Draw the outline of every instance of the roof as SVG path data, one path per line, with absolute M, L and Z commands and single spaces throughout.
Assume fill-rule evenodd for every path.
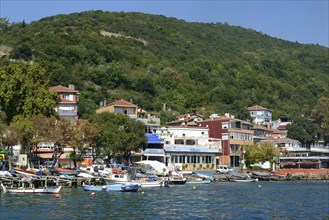
M 114 106 L 129 107 L 136 107 L 138 106 L 134 104 L 129 102 L 122 99 L 118 101 L 117 101 L 107 104 L 107 106 Z
M 150 134 L 148 133 L 144 135 L 147 137 L 147 142 L 145 143 L 150 144 L 162 144 L 165 142 L 159 138 L 157 134 Z
M 181 120 L 177 120 L 165 123 L 168 124 L 166 125 L 181 123 L 185 123 L 186 121 L 190 122 L 195 120 L 193 118 L 189 118 L 186 120 L 187 119 Z
M 197 123 L 201 123 L 206 122 L 217 121 L 239 121 L 244 123 L 247 124 L 253 125 L 253 124 L 247 121 L 246 121 L 239 119 L 230 117 L 222 116 L 224 117 L 220 117 L 211 119 L 207 119 Z
M 257 105 L 253 106 L 247 108 L 249 111 L 260 110 L 258 111 L 265 110 L 271 111 L 271 110 L 261 106 Z
M 78 91 L 72 89 L 59 85 L 58 86 L 54 86 L 49 88 L 51 90 L 58 92 L 73 93 L 77 93 Z

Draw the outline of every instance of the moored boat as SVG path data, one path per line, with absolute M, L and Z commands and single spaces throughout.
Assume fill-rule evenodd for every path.
M 186 184 L 210 184 L 211 182 L 212 181 L 208 179 L 202 180 L 204 179 L 197 179 L 194 181 L 187 181 Z
M 82 187 L 84 191 L 111 191 L 128 192 L 134 192 L 138 191 L 139 187 L 139 185 L 134 183 L 130 184 L 115 184 L 99 186 L 87 185 L 83 185 Z
M 131 177 L 128 173 L 116 174 L 112 173 L 114 174 L 110 174 L 107 178 L 104 178 L 104 181 L 109 185 L 114 184 L 118 184 L 127 183 L 131 182 Z
M 42 188 L 28 187 L 8 187 L 4 186 L 1 182 L 1 188 L 2 186 L 3 193 L 25 193 L 23 194 L 32 193 L 49 194 L 58 194 L 61 189 L 62 186 L 50 186 L 48 187 L 46 186 Z

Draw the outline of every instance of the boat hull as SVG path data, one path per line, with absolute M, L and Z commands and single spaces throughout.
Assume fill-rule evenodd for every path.
M 53 186 L 41 188 L 8 188 L 1 184 L 1 186 L 3 190 L 4 193 L 24 194 L 58 194 L 61 189 L 62 186 Z
M 185 183 L 187 184 L 209 184 L 212 182 L 209 180 L 204 180 L 202 181 L 189 181 Z
M 139 185 L 137 184 L 113 184 L 113 185 L 95 186 L 88 185 L 82 186 L 84 191 L 111 191 L 128 192 L 134 192 L 138 191 L 139 187 Z
M 143 183 L 139 182 L 135 182 L 139 184 L 141 188 L 153 188 L 160 187 L 162 186 L 162 182 L 141 182 Z

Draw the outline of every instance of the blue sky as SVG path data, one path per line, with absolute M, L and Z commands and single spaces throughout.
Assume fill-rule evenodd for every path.
M 112 0 L 37 0 L 33 1 L 29 0 L 0 0 L 0 17 L 4 17 L 8 18 L 10 22 L 19 22 L 24 20 L 27 22 L 35 21 L 47 16 L 92 10 L 135 12 L 145 12 L 143 13 L 162 15 L 195 22 L 220 22 L 252 29 L 274 37 L 300 43 L 305 43 L 318 44 L 329 47 L 329 0 L 293 0 L 289 1 L 281 0 L 256 0 L 252 1 L 244 0 L 233 0 L 229 1 L 221 0 L 200 1 L 196 0 L 133 0 L 129 1 L 121 0 L 116 1 Z

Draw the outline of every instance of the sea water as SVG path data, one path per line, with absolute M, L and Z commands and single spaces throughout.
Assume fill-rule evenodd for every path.
M 96 196 L 91 196 L 91 192 L 85 191 L 80 188 L 75 189 L 63 188 L 60 193 L 60 198 L 56 198 L 55 195 L 30 195 L 0 194 L 0 220 L 11 219 L 329 219 L 329 182 L 321 181 L 297 182 L 287 181 L 285 182 L 266 182 L 238 183 L 224 182 L 199 185 L 185 185 L 170 187 L 144 189 L 137 192 L 96 192 Z

